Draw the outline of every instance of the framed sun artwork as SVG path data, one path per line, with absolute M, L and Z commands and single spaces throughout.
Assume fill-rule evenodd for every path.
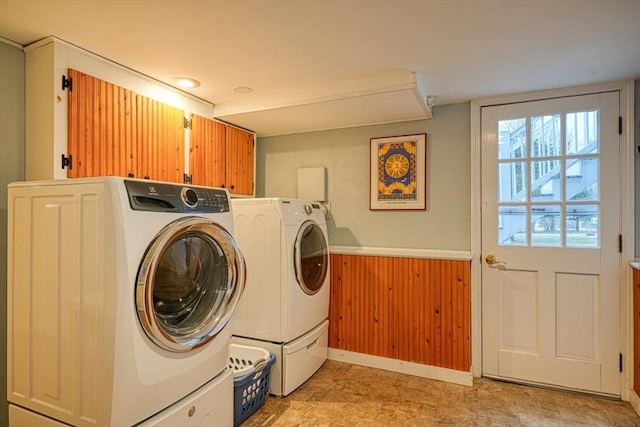
M 376 138 L 371 138 L 370 143 L 370 210 L 426 210 L 426 134 L 411 135 Z

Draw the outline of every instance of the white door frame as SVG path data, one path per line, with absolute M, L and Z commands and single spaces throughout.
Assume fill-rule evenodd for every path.
M 621 231 L 624 241 L 620 267 L 620 341 L 624 364 L 620 387 L 621 398 L 627 402 L 631 398 L 636 400 L 634 407 L 638 408 L 637 396 L 630 392 L 633 386 L 633 323 L 632 272 L 628 262 L 634 260 L 634 160 L 635 156 L 634 141 L 634 80 L 599 84 L 476 99 L 471 101 L 471 231 L 471 284 L 471 331 L 472 375 L 479 378 L 482 374 L 482 318 L 481 233 L 481 108 L 487 106 L 579 95 L 610 91 L 620 91 L 620 113 L 622 117 L 621 154 L 620 170 L 622 204 L 621 209 Z

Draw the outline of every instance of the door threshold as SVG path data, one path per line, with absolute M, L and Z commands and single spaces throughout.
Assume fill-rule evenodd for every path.
M 590 396 L 596 396 L 612 400 L 622 400 L 620 395 L 598 392 L 567 387 L 536 382 L 493 375 L 482 374 L 482 378 L 486 378 L 497 381 L 502 382 L 515 384 L 550 390 L 560 391 L 583 395 Z

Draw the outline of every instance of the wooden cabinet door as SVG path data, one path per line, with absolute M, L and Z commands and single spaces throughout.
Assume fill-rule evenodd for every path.
M 68 111 L 68 155 L 73 159 L 67 175 L 70 178 L 112 175 L 125 176 L 135 171 L 136 155 L 136 115 L 135 94 L 131 91 L 93 77 L 75 70 L 69 69 L 69 76 L 74 83 L 69 92 Z
M 243 195 L 253 195 L 254 191 L 254 134 L 232 126 L 227 126 L 226 133 L 226 152 L 227 174 L 227 186 L 229 191 L 234 194 Z
M 218 121 L 195 115 L 191 116 L 192 125 L 190 133 L 190 171 L 192 184 L 226 188 L 233 194 L 244 195 L 253 195 L 254 181 L 254 134 Z
M 181 183 L 184 182 L 184 146 L 185 142 L 184 119 L 184 112 L 179 109 L 137 94 L 136 100 L 137 118 L 137 155 L 138 159 L 135 176 L 141 178 Z
M 189 138 L 190 143 L 189 170 L 193 184 L 214 187 L 226 187 L 226 167 L 225 146 L 226 130 L 227 126 L 223 123 L 196 115 L 191 115 L 191 128 Z
M 69 77 L 73 79 L 73 85 L 70 89 L 68 109 L 68 153 L 72 159 L 72 165 L 67 174 L 68 178 L 104 176 L 127 176 L 182 183 L 184 179 L 184 149 L 185 143 L 184 112 L 179 109 L 148 98 L 126 89 L 75 70 L 69 69 Z

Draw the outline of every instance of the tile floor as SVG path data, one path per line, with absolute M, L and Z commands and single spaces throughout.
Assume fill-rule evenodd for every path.
M 523 386 L 484 379 L 476 380 L 473 388 L 328 360 L 313 377 L 293 393 L 284 398 L 269 396 L 264 406 L 243 423 L 241 427 L 274 426 L 310 426 L 314 427 L 351 426 L 418 426 L 422 427 L 435 426 L 640 426 L 640 419 L 629 403 L 574 393 Z

